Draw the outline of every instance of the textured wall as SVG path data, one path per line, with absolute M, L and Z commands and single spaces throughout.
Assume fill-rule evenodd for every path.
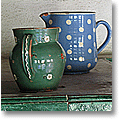
M 4 57 L 8 57 L 9 55 L 9 53 L 15 44 L 14 41 L 13 37 L 12 28 L 21 27 L 29 27 L 33 26 L 38 27 L 45 27 L 45 25 L 43 21 L 39 18 L 39 14 L 43 12 L 50 11 L 76 11 L 74 10 L 81 11 L 95 11 L 96 13 L 96 21 L 101 20 L 106 20 L 111 26 L 112 28 L 112 7 L 111 0 L 1 0 L 1 48 L 2 56 Z M 104 26 L 102 24 L 97 30 L 97 36 L 98 46 L 102 43 L 106 36 L 106 34 L 107 32 Z M 112 53 L 112 39 L 109 44 L 107 46 L 102 53 Z

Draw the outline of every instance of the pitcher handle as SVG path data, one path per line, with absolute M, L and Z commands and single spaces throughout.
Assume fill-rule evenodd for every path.
M 33 80 L 31 80 L 34 75 L 34 71 L 32 65 L 32 53 L 31 55 L 32 51 L 31 53 L 32 43 L 33 35 L 27 34 L 29 35 L 24 35 L 22 42 L 22 63 L 24 71 L 29 80 L 31 81 Z
M 102 45 L 97 49 L 98 53 L 99 54 L 106 46 L 109 42 L 111 38 L 112 31 L 110 25 L 105 21 L 101 20 L 101 21 L 96 22 L 96 28 L 101 24 L 103 24 L 107 29 L 107 35 L 106 39 Z

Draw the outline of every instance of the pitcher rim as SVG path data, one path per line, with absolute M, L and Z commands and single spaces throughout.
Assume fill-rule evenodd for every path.
M 76 14 L 96 14 L 96 12 L 90 11 L 69 11 L 71 12 L 67 11 L 63 11 L 59 12 L 46 12 L 41 14 L 40 16 L 46 15 L 44 16 L 51 15 L 63 15 Z
M 57 29 L 61 27 L 56 27 L 44 28 L 32 27 L 27 27 L 29 28 L 25 27 L 27 28 L 14 28 L 11 30 L 30 30 L 43 29 Z

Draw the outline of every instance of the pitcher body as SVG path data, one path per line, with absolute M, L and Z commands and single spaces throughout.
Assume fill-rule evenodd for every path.
M 111 29 L 108 23 L 104 21 L 99 21 L 96 25 L 95 16 L 95 12 L 52 12 L 48 13 L 44 13 L 39 16 L 45 21 L 46 25 L 46 27 L 60 27 L 59 32 L 59 40 L 58 40 L 63 47 L 66 53 L 66 57 L 65 74 L 77 74 L 86 73 L 93 68 L 94 68 L 97 62 L 98 57 L 97 57 L 99 52 L 100 53 L 108 43 L 110 39 L 111 35 Z M 106 40 L 103 45 L 99 48 L 97 50 L 96 33 L 96 29 L 100 23 L 106 26 L 108 31 L 108 35 Z
M 58 86 L 62 76 L 64 69 L 66 56 L 64 51 L 57 41 L 58 39 L 58 30 L 59 28 L 39 29 L 39 28 L 25 28 L 20 29 L 13 29 L 14 34 L 15 38 L 17 44 L 16 45 L 12 51 L 12 53 L 10 57 L 10 64 L 13 75 L 14 78 L 18 85 L 18 86 L 22 92 L 31 91 L 41 91 L 52 90 L 57 89 Z

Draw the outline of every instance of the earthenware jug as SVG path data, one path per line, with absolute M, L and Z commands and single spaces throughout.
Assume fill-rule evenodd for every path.
M 101 20 L 101 21 L 96 22 L 95 19 L 95 12 L 50 12 L 46 13 L 43 13 L 39 16 L 45 21 L 46 25 L 46 27 L 60 27 L 59 32 L 59 40 L 58 40 L 63 47 L 66 53 L 66 58 L 65 73 L 63 74 L 77 74 L 86 73 L 93 68 L 94 68 L 97 62 L 97 56 L 106 46 L 110 40 L 111 36 L 111 30 L 110 25 L 106 22 Z M 101 24 L 103 24 L 107 29 L 107 37 L 106 39 L 101 46 L 97 49 L 96 36 L 96 28 Z
M 57 89 L 58 86 L 64 71 L 66 56 L 64 51 L 61 45 L 58 43 L 59 29 L 60 28 L 56 27 L 54 28 L 23 28 L 13 29 L 15 41 L 16 43 L 15 47 L 14 47 L 10 56 L 10 64 L 13 75 L 15 80 L 21 91 L 22 92 L 27 92 L 32 91 L 34 92 L 42 90 L 44 91 L 48 90 L 52 90 Z

